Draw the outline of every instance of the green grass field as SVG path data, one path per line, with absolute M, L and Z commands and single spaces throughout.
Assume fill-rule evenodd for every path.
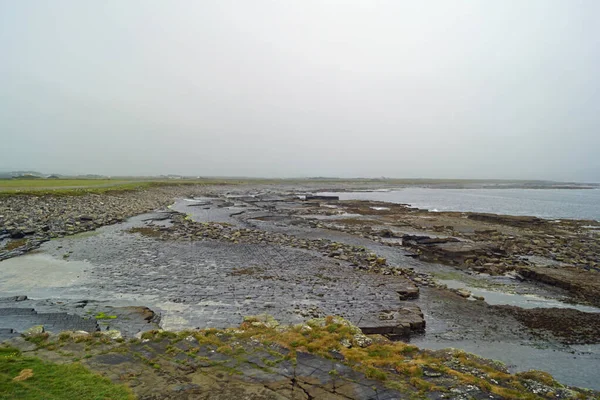
M 106 378 L 91 372 L 78 363 L 66 364 L 59 365 L 43 361 L 37 358 L 23 356 L 18 349 L 6 348 L 0 348 L 0 399 L 12 399 L 33 400 L 44 399 L 51 400 L 76 399 L 80 400 L 89 399 L 102 400 L 106 399 L 117 400 L 129 400 L 134 398 L 132 392 L 123 385 L 116 385 Z M 32 376 L 22 380 L 14 379 L 29 369 Z
M 0 196 L 5 195 L 25 194 L 28 195 L 78 195 L 90 193 L 96 193 L 98 194 L 113 191 L 122 191 L 137 190 L 152 187 L 209 184 L 234 184 L 240 182 L 234 181 L 228 181 L 213 179 L 152 180 L 98 179 L 0 179 Z
M 41 188 L 66 187 L 80 187 L 103 186 L 109 186 L 130 183 L 132 181 L 107 179 L 2 179 L 0 182 L 0 188 L 5 189 L 20 189 L 24 188 L 28 189 Z

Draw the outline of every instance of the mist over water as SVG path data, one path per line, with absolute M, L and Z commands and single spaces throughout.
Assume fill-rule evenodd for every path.
M 388 191 L 326 193 L 339 196 L 341 200 L 370 200 L 409 204 L 414 207 L 436 211 L 458 211 L 491 213 L 512 215 L 535 216 L 550 219 L 569 219 L 600 220 L 600 190 L 594 189 L 448 189 L 408 188 Z

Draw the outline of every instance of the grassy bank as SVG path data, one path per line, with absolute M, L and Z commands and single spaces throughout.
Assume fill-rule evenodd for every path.
M 402 342 L 392 342 L 382 337 L 365 337 L 357 327 L 338 317 L 319 318 L 297 326 L 281 326 L 270 316 L 247 317 L 238 329 L 208 329 L 177 332 L 151 331 L 144 333 L 140 339 L 111 339 L 99 332 L 92 334 L 66 332 L 54 337 L 46 333 L 29 336 L 13 345 L 27 347 L 31 356 L 25 356 L 15 347 L 0 347 L 0 398 L 43 399 L 128 399 L 134 396 L 145 398 L 174 398 L 174 389 L 203 398 L 229 399 L 233 396 L 218 397 L 222 391 L 237 388 L 236 396 L 251 392 L 256 377 L 260 377 L 259 391 L 270 388 L 271 397 L 266 395 L 251 397 L 258 399 L 272 398 L 275 391 L 287 398 L 297 398 L 288 390 L 299 383 L 314 398 L 367 398 L 358 394 L 367 387 L 378 387 L 379 391 L 391 389 L 410 399 L 454 397 L 458 394 L 462 398 L 494 398 L 536 400 L 560 398 L 579 399 L 595 399 L 599 393 L 563 386 L 546 373 L 534 370 L 513 375 L 500 363 L 457 350 L 427 351 Z M 350 397 L 339 397 L 335 388 L 360 388 L 358 392 L 350 390 L 345 393 Z M 100 373 L 118 384 L 95 374 Z
M 108 379 L 93 373 L 78 363 L 56 364 L 44 361 L 38 358 L 25 356 L 17 349 L 10 347 L 0 348 L 0 399 L 20 399 L 25 400 L 44 399 L 48 400 L 77 399 L 105 399 L 120 400 L 133 399 L 134 395 L 128 388 L 123 385 L 114 384 Z

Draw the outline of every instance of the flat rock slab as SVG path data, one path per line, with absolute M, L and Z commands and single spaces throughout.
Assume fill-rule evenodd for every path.
M 387 288 L 396 292 L 399 296 L 400 300 L 408 300 L 417 299 L 419 296 L 419 289 L 413 282 L 406 280 L 404 281 L 398 281 L 387 285 Z
M 146 372 L 138 375 L 139 382 L 131 382 L 135 393 L 142 398 L 153 395 L 161 398 L 186 399 L 221 399 L 244 398 L 260 400 L 275 399 L 365 400 L 370 399 L 397 399 L 406 397 L 400 393 L 385 387 L 382 382 L 367 378 L 363 373 L 355 371 L 343 364 L 311 354 L 298 352 L 296 364 L 287 360 L 274 362 L 268 366 L 259 360 L 271 353 L 259 346 L 249 353 L 236 357 L 222 355 L 200 365 L 194 360 L 182 360 L 177 369 L 170 369 L 149 371 L 144 361 L 122 354 L 110 354 L 98 355 L 84 361 L 88 367 L 114 379 L 132 371 Z M 164 352 L 160 352 L 158 358 L 152 358 L 153 363 L 163 363 L 168 361 Z M 236 371 L 236 374 L 226 373 L 227 369 Z M 212 351 L 210 355 L 219 354 Z
M 44 326 L 44 331 L 53 332 L 59 332 L 67 330 L 94 332 L 100 329 L 95 319 L 85 319 L 79 316 L 60 312 L 54 313 L 39 313 L 31 308 L 12 308 L 0 308 L 0 335 L 0 339 L 7 339 L 15 336 L 16 333 L 22 333 L 35 326 Z
M 396 310 L 384 310 L 373 314 L 369 314 L 362 318 L 358 324 L 359 328 L 366 334 L 376 334 L 407 337 L 413 332 L 422 332 L 425 328 L 425 322 L 423 314 L 418 306 L 407 306 Z
M 137 306 L 111 307 L 105 304 L 86 300 L 80 301 L 38 300 L 29 299 L 25 296 L 15 296 L 7 298 L 0 299 L 0 340 L 7 339 L 18 336 L 34 326 L 42 326 L 45 332 L 57 333 L 63 331 L 84 331 L 89 332 L 117 330 L 124 336 L 131 337 L 140 332 L 159 328 L 160 315 L 156 314 L 147 307 Z
M 565 289 L 574 297 L 588 302 L 596 306 L 600 306 L 600 274 L 588 271 L 581 268 L 571 266 L 545 267 L 531 267 L 519 267 L 518 272 L 525 278 Z
M 427 260 L 437 260 L 446 264 L 461 265 L 468 259 L 474 259 L 480 256 L 486 256 L 492 254 L 498 255 L 505 253 L 499 247 L 491 243 L 481 242 L 470 242 L 454 240 L 440 240 L 432 238 L 429 240 L 425 239 L 419 240 L 403 240 L 403 246 L 420 251 L 420 258 Z
M 531 216 L 519 216 L 503 215 L 487 213 L 470 213 L 468 216 L 469 219 L 479 221 L 493 223 L 502 225 L 506 225 L 518 227 L 529 227 L 535 225 L 543 224 L 546 222 L 542 219 L 537 217 Z

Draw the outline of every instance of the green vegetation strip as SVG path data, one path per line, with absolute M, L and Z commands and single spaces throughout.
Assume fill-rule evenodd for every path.
M 101 194 L 109 192 L 121 192 L 145 189 L 155 187 L 173 186 L 194 185 L 209 185 L 238 184 L 243 182 L 234 180 L 230 181 L 211 179 L 169 180 L 128 180 L 94 179 L 85 180 L 77 179 L 36 180 L 18 179 L 6 179 L 0 181 L 0 196 L 17 195 L 32 195 L 41 196 L 46 195 L 67 196 L 91 194 Z
M 13 188 L 24 189 L 45 188 L 68 187 L 81 187 L 100 186 L 105 185 L 109 186 L 131 183 L 131 180 L 99 179 L 39 179 L 35 180 L 27 179 L 5 179 L 0 181 L 0 188 Z
M 209 329 L 174 332 L 157 330 L 145 332 L 140 339 L 112 339 L 100 332 L 89 334 L 66 331 L 55 337 L 47 333 L 32 334 L 26 337 L 27 342 L 35 344 L 40 357 L 55 361 L 60 358 L 61 364 L 48 363 L 37 358 L 25 357 L 15 347 L 0 348 L 0 399 L 127 399 L 133 396 L 128 388 L 111 383 L 106 379 L 89 371 L 79 364 L 80 359 L 92 359 L 99 355 L 114 353 L 129 355 L 140 374 L 118 378 L 120 382 L 131 383 L 134 391 L 140 387 L 138 376 L 143 374 L 146 381 L 152 381 L 152 375 L 175 380 L 186 370 L 173 369 L 173 364 L 181 364 L 196 368 L 196 359 L 206 362 L 201 373 L 220 378 L 235 375 L 243 381 L 248 367 L 257 368 L 269 373 L 282 362 L 296 363 L 298 353 L 310 353 L 337 362 L 341 362 L 390 388 L 404 393 L 410 399 L 453 397 L 453 391 L 477 388 L 478 398 L 488 397 L 519 400 L 584 399 L 598 398 L 597 393 L 581 389 L 564 387 L 545 372 L 533 371 L 511 374 L 503 364 L 454 349 L 431 351 L 400 342 L 392 342 L 380 336 L 365 337 L 359 328 L 339 317 L 318 318 L 293 326 L 281 326 L 272 316 L 260 315 L 245 318 L 240 327 L 232 329 Z M 90 369 L 100 368 L 103 372 L 120 370 L 121 366 L 91 363 Z M 353 378 L 333 369 L 328 373 L 350 382 Z M 214 361 L 204 355 L 216 352 L 226 355 Z M 172 389 L 163 386 L 170 396 L 157 392 L 157 398 L 170 397 Z M 141 349 L 151 354 L 141 354 Z
M 305 324 L 293 326 L 281 326 L 270 316 L 262 315 L 253 317 L 247 317 L 239 328 L 222 330 L 212 329 L 178 332 L 150 331 L 143 334 L 141 338 L 156 341 L 170 340 L 172 344 L 191 335 L 197 340 L 200 346 L 208 346 L 219 352 L 242 360 L 246 351 L 244 344 L 252 341 L 261 343 L 267 347 L 276 344 L 291 351 L 285 358 L 295 360 L 298 352 L 307 352 L 329 359 L 334 354 L 341 354 L 345 364 L 357 371 L 363 372 L 368 378 L 378 380 L 388 387 L 406 393 L 409 398 L 429 398 L 428 394 L 449 392 L 449 387 L 473 385 L 490 397 L 509 399 L 530 400 L 551 399 L 556 397 L 555 392 L 564 388 L 546 372 L 532 371 L 512 375 L 501 363 L 481 358 L 463 351 L 451 349 L 435 351 L 424 350 L 402 342 L 392 342 L 382 337 L 373 339 L 368 343 L 359 344 L 367 339 L 356 326 L 339 317 L 329 317 L 310 320 Z M 548 392 L 536 394 L 526 388 L 527 379 L 548 386 Z M 584 393 L 572 391 L 570 398 L 587 398 Z M 437 374 L 440 378 L 431 378 L 427 375 Z M 194 350 L 189 350 L 188 355 L 194 355 Z
M 118 317 L 115 315 L 108 315 L 103 312 L 99 312 L 95 317 L 97 319 L 115 319 Z
M 69 399 L 77 399 L 81 400 L 90 399 L 98 400 L 105 399 L 117 400 L 124 399 L 134 399 L 133 395 L 129 389 L 122 385 L 116 385 L 106 378 L 94 374 L 78 363 L 59 365 L 43 361 L 37 358 L 23 356 L 18 349 L 9 348 L 0 348 L 0 399 L 19 399 L 23 400 L 36 399 L 56 400 Z

